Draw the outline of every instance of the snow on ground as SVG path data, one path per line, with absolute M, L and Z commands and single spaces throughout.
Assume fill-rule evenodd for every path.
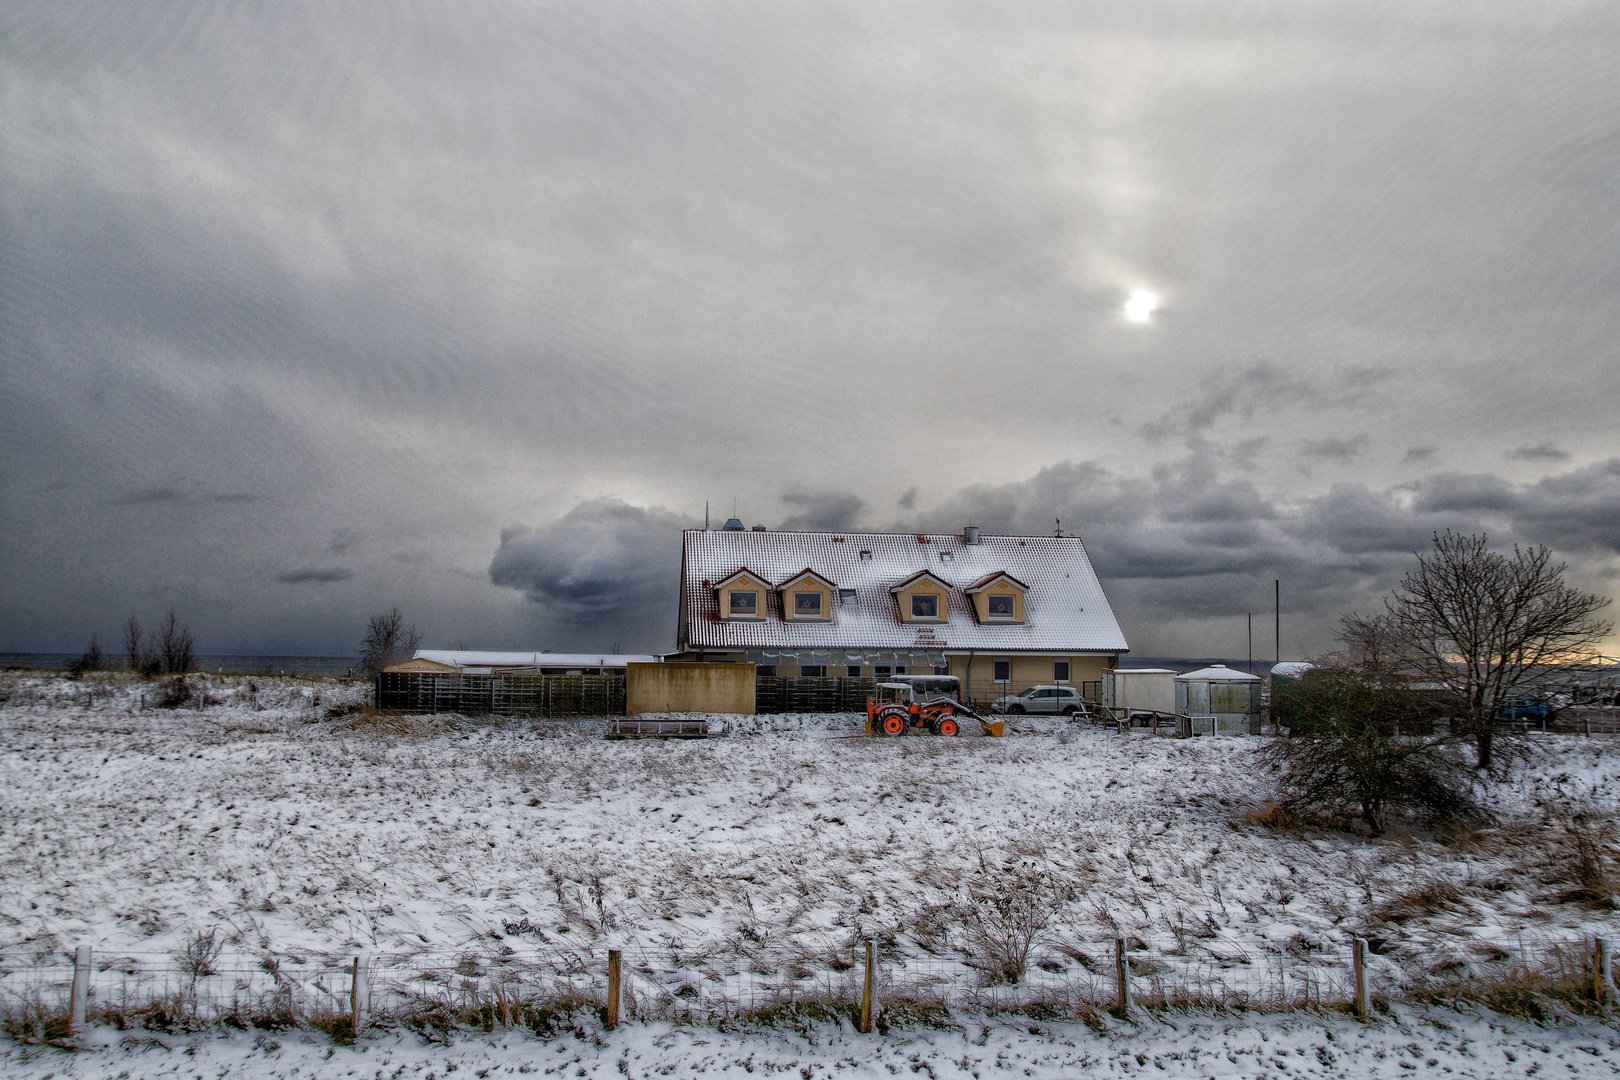
M 1557 820 L 1571 806 L 1609 813 L 1620 790 L 1620 740 L 1538 736 L 1516 778 L 1490 792 L 1502 824 L 1450 844 L 1407 834 L 1380 840 L 1325 830 L 1272 831 L 1247 819 L 1273 790 L 1250 737 L 1173 740 L 1022 718 L 1005 737 L 867 739 L 851 716 L 732 717 L 731 736 L 703 741 L 603 741 L 599 725 L 442 717 L 379 718 L 358 712 L 369 686 L 286 678 L 207 676 L 208 705 L 138 711 L 140 692 L 155 701 L 161 686 L 105 675 L 84 680 L 0 675 L 0 968 L 59 962 L 83 941 L 105 957 L 172 957 L 198 929 L 217 928 L 242 963 L 292 953 L 338 961 L 359 951 L 454 958 L 465 950 L 630 947 L 680 963 L 762 949 L 823 955 L 873 937 L 887 956 L 959 964 L 979 958 L 985 896 L 1030 895 L 1047 905 L 1049 978 L 1111 971 L 1107 942 L 1128 935 L 1144 960 L 1197 966 L 1225 985 L 1260 989 L 1271 974 L 1310 969 L 1331 984 L 1357 935 L 1372 938 L 1375 987 L 1476 967 L 1534 944 L 1620 935 L 1612 901 L 1580 878 L 1582 836 L 1612 855 L 1612 839 Z M 1137 1055 L 1205 1045 L 1192 1019 L 1159 1030 L 1149 1047 L 1076 1035 L 1027 1035 L 1030 1067 L 1061 1074 L 1090 1053 L 1124 1071 Z M 891 1062 L 896 1049 L 832 1031 L 814 1046 L 771 1035 L 772 1060 Z M 757 1039 L 681 1028 L 665 1036 L 671 1056 L 722 1071 L 748 1058 Z M 987 1050 L 949 1032 L 907 1035 L 938 1075 L 966 1074 L 1018 1029 L 995 1027 Z M 329 1074 L 293 1035 L 270 1057 L 235 1037 L 198 1040 L 195 1053 L 226 1070 L 250 1059 Z M 1386 1037 L 1317 1019 L 1233 1020 L 1221 1046 L 1283 1032 L 1342 1030 L 1368 1062 Z M 613 1035 L 579 1067 L 608 1071 L 636 1047 L 650 1060 L 654 1027 Z M 465 1051 L 491 1069 L 555 1050 L 539 1044 L 509 1051 L 475 1038 Z M 419 1064 L 431 1059 L 404 1036 L 365 1051 Z M 1536 1033 L 1488 1035 L 1478 1026 L 1469 1043 L 1502 1048 Z M 1613 1048 L 1555 1065 L 1609 1062 Z M 1414 1046 L 1462 1039 L 1433 1030 Z
M 1396 1008 L 1394 1015 L 1364 1026 L 1345 1018 L 1313 1014 L 1224 1016 L 1184 1015 L 1132 1024 L 1110 1021 L 1101 1032 L 1077 1025 L 965 1023 L 956 1028 L 867 1035 L 825 1024 L 802 1035 L 778 1030 L 728 1031 L 649 1024 L 541 1040 L 524 1033 L 473 1034 L 442 1044 L 391 1031 L 342 1047 L 311 1033 L 236 1033 L 183 1037 L 95 1030 L 88 1041 L 102 1048 L 79 1053 L 0 1047 L 0 1069 L 18 1080 L 121 1080 L 128 1077 L 374 1078 L 482 1078 L 521 1075 L 585 1077 L 744 1076 L 923 1076 L 946 1080 L 1012 1075 L 1040 1078 L 1155 1076 L 1168 1078 L 1309 1077 L 1367 1080 L 1406 1075 L 1441 1075 L 1458 1078 L 1553 1077 L 1612 1077 L 1620 1067 L 1620 1029 L 1594 1020 L 1546 1026 L 1448 1010 Z

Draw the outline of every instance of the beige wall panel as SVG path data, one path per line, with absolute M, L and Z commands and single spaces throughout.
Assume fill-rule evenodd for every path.
M 681 712 L 697 712 L 743 714 L 755 714 L 756 667 L 752 664 L 684 663 L 680 664 L 630 663 L 627 667 L 626 710 L 629 715 Z

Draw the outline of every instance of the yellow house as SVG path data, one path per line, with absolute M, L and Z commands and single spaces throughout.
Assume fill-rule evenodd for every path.
M 684 535 L 676 661 L 753 662 L 763 674 L 875 677 L 934 672 L 958 675 L 970 697 L 980 700 L 1042 684 L 1069 683 L 1090 691 L 1129 649 L 1082 543 L 1077 537 L 979 535 L 972 527 L 959 534 L 896 534 L 725 530 L 688 530 Z

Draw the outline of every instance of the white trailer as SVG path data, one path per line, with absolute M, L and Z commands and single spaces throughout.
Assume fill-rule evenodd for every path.
M 1176 712 L 1175 680 L 1177 672 L 1171 669 L 1149 668 L 1105 670 L 1102 675 L 1101 703 L 1113 709 L 1122 716 L 1132 712 L 1151 712 L 1172 715 Z

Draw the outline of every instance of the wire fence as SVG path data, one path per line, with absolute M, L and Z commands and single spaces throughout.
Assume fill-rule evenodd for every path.
M 372 953 L 340 958 L 292 954 L 223 957 L 203 948 L 182 956 L 79 953 L 71 962 L 12 963 L 0 956 L 0 1011 L 8 1036 L 30 1042 L 64 1038 L 85 1022 L 162 1029 L 315 1027 L 344 1040 L 365 1024 L 548 1028 L 561 1017 L 595 1014 L 610 1025 L 622 1019 L 707 1024 L 794 1017 L 843 1018 L 866 1029 L 966 1012 L 1077 1019 L 1138 1008 L 1294 1009 L 1344 1007 L 1363 1014 L 1372 999 L 1426 994 L 1486 998 L 1493 992 L 1534 990 L 1613 1003 L 1607 940 L 1588 937 L 1495 943 L 1461 941 L 1429 949 L 1422 963 L 1295 935 L 1150 942 L 1135 937 L 1044 945 L 1014 938 L 985 942 L 977 955 L 925 954 L 887 944 L 849 941 L 817 947 L 764 945 L 718 950 L 656 946 L 465 950 L 453 955 Z

